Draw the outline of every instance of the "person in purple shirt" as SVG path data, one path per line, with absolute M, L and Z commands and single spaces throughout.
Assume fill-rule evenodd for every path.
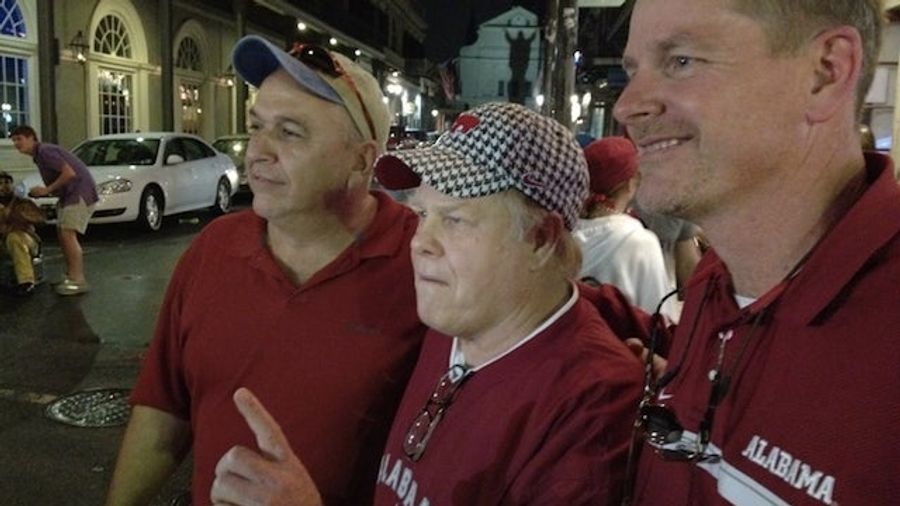
M 38 168 L 45 186 L 35 186 L 29 190 L 29 197 L 58 196 L 57 223 L 57 235 L 66 263 L 66 274 L 64 280 L 56 286 L 56 292 L 61 295 L 74 295 L 87 292 L 89 287 L 84 274 L 83 255 L 78 239 L 78 234 L 84 234 L 98 198 L 95 181 L 83 162 L 70 152 L 56 145 L 39 142 L 35 129 L 26 125 L 20 125 L 11 131 L 11 139 L 16 149 L 23 154 L 31 156 Z

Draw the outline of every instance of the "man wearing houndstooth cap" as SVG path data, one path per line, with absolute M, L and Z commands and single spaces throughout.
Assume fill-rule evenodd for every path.
M 593 504 L 618 502 L 634 406 L 640 393 L 641 366 L 616 335 L 646 334 L 647 326 L 617 291 L 577 287 L 571 280 L 581 259 L 567 228 L 576 216 L 588 184 L 585 162 L 570 133 L 560 125 L 519 106 L 490 103 L 462 115 L 435 147 L 379 158 L 380 176 L 389 188 L 416 188 L 410 202 L 420 219 L 410 245 L 415 284 L 417 312 L 431 327 L 393 423 L 377 474 L 374 504 Z M 252 467 L 254 479 L 267 485 L 257 496 L 299 506 L 323 505 L 317 478 L 303 466 L 308 456 L 293 452 L 279 424 L 256 399 L 240 389 L 234 398 L 267 456 Z M 248 480 L 228 483 L 219 476 L 213 488 L 225 491 Z M 227 501 L 240 506 L 258 501 Z M 415 163 L 428 159 L 429 169 Z M 220 461 L 226 465 L 237 453 Z
M 462 198 L 481 197 L 512 189 L 517 190 L 545 209 L 563 216 L 567 228 L 572 229 L 576 223 L 582 205 L 588 194 L 589 179 L 586 161 L 572 134 L 559 123 L 517 104 L 507 103 L 488 103 L 460 115 L 449 131 L 441 136 L 432 147 L 416 150 L 393 152 L 382 157 L 376 164 L 376 174 L 382 184 L 392 190 L 412 188 L 424 183 L 447 195 Z
M 580 254 L 569 233 L 587 193 L 588 179 L 585 159 L 572 134 L 560 124 L 518 105 L 489 103 L 462 114 L 433 147 L 384 155 L 376 163 L 376 177 L 389 189 L 416 188 L 408 201 L 421 220 L 411 243 L 418 315 L 431 328 L 398 412 L 382 459 L 374 504 L 597 504 L 617 501 L 633 409 L 638 399 L 641 377 L 640 366 L 572 281 L 580 263 Z

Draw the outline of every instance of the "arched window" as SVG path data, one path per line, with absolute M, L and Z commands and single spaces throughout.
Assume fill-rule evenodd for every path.
M 0 34 L 16 37 L 23 38 L 27 36 L 25 21 L 17 1 L 13 0 L 2 0 L 0 3 Z
M 203 68 L 202 56 L 198 43 L 191 37 L 184 37 L 181 41 L 177 50 L 176 63 L 177 68 L 198 72 L 202 72 Z
M 113 15 L 108 15 L 101 19 L 94 34 L 93 49 L 96 52 L 130 59 L 132 56 L 132 50 L 129 35 L 121 19 Z
M 180 96 L 180 100 L 182 107 L 182 119 L 181 128 L 182 132 L 196 134 L 200 134 L 202 109 L 200 97 L 200 86 L 190 83 L 183 83 L 179 86 Z
M 122 72 L 115 70 L 101 70 L 98 75 L 99 106 L 100 120 L 100 134 L 107 134 L 128 132 L 132 130 L 133 110 L 131 101 L 134 84 L 131 72 Z M 94 33 L 93 46 L 95 52 L 128 59 L 132 58 L 132 50 L 129 33 L 124 23 L 119 17 L 110 14 L 102 18 L 99 22 Z
M 21 52 L 21 48 L 16 41 L 9 45 L 3 38 L 8 37 L 20 40 L 27 37 L 26 21 L 18 2 L 14 0 L 0 0 L 0 137 L 7 138 L 12 129 L 19 125 L 31 123 L 30 110 L 32 79 L 30 58 Z
M 98 76 L 100 108 L 100 134 L 122 133 L 132 131 L 133 111 L 131 100 L 131 91 L 134 87 L 132 74 L 107 70 L 102 70 Z
M 208 48 L 206 30 L 202 24 L 194 19 L 188 19 L 180 26 L 174 41 L 174 65 L 176 69 L 175 76 L 179 99 L 175 105 L 175 129 L 182 132 L 203 135 L 205 127 L 209 131 L 204 133 L 212 135 L 212 125 L 204 112 L 206 103 L 212 103 L 206 71 Z
M 0 53 L 0 135 L 4 138 L 8 137 L 12 129 L 19 125 L 30 124 L 29 111 L 29 83 L 28 64 L 27 59 Z

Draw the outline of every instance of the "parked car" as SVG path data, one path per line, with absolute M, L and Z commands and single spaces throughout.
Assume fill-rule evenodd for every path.
M 250 190 L 245 169 L 244 162 L 249 136 L 248 134 L 234 134 L 216 138 L 212 144 L 213 148 L 229 156 L 237 168 L 239 179 L 239 183 L 238 192 L 249 192 Z
M 437 132 L 428 132 L 416 129 L 401 129 L 397 126 L 391 126 L 386 144 L 388 151 L 418 148 L 429 146 L 437 137 Z
M 90 223 L 135 222 L 151 232 L 161 229 L 164 216 L 206 208 L 220 214 L 230 211 L 232 198 L 239 184 L 237 169 L 229 157 L 216 151 L 206 142 L 200 138 L 189 134 L 156 132 L 107 135 L 85 140 L 72 150 L 88 167 L 96 182 L 99 199 Z M 55 218 L 56 197 L 35 198 L 51 220 Z M 26 188 L 43 184 L 38 173 L 25 178 L 22 185 Z

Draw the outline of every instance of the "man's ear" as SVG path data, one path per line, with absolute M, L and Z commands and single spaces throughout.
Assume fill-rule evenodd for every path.
M 536 270 L 543 267 L 555 254 L 562 238 L 562 234 L 568 233 L 563 224 L 563 219 L 557 214 L 553 213 L 549 213 L 544 216 L 542 221 L 534 226 L 532 230 L 530 239 L 532 240 L 534 254 L 534 262 L 530 270 Z
M 821 31 L 812 42 L 812 50 L 814 75 L 813 84 L 810 94 L 811 100 L 807 115 L 810 122 L 817 123 L 831 118 L 849 103 L 855 108 L 857 92 L 863 65 L 863 44 L 860 34 L 855 28 L 848 26 L 840 26 Z
M 375 140 L 368 140 L 357 145 L 357 153 L 359 157 L 358 163 L 354 167 L 354 171 L 367 172 L 371 173 L 373 169 L 375 160 L 378 158 L 379 151 Z
M 346 184 L 347 190 L 355 188 L 368 192 L 374 171 L 374 163 L 378 155 L 377 145 L 375 141 L 371 140 L 348 145 L 348 149 L 353 149 L 355 152 L 355 159 L 351 168 L 347 176 Z

